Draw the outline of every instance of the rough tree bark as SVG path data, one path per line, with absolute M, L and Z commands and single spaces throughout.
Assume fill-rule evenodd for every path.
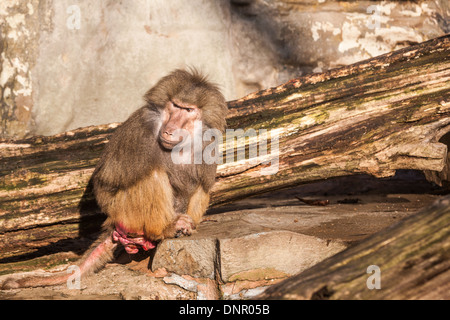
M 393 175 L 397 169 L 428 170 L 435 181 L 446 175 L 447 146 L 438 140 L 447 139 L 450 126 L 450 36 L 444 36 L 424 43 L 328 72 L 300 77 L 278 87 L 258 92 L 229 103 L 230 113 L 227 120 L 229 128 L 255 129 L 258 134 L 260 129 L 273 130 L 270 136 L 279 138 L 279 151 L 269 142 L 269 153 L 253 159 L 226 163 L 219 166 L 217 181 L 212 194 L 212 205 L 217 205 L 259 193 L 331 177 L 364 173 L 382 177 Z M 98 230 L 102 216 L 95 205 L 88 183 L 94 167 L 109 136 L 119 124 L 113 124 L 84 128 L 49 137 L 38 136 L 18 141 L 0 141 L 0 274 L 11 267 L 18 268 L 21 261 L 51 252 L 69 251 L 74 240 Z M 278 162 L 278 173 L 270 175 L 261 175 L 261 168 L 267 168 L 272 155 Z M 256 137 L 242 138 L 238 142 L 239 149 L 259 141 Z
M 273 286 L 261 295 L 261 299 L 418 299 L 450 299 L 450 196 L 439 200 L 430 207 L 422 210 L 418 213 L 364 240 L 357 245 L 323 261 L 298 275 Z M 370 290 L 367 285 L 376 285 L 375 272 L 371 269 L 367 271 L 368 267 L 374 265 L 379 268 L 379 287 Z

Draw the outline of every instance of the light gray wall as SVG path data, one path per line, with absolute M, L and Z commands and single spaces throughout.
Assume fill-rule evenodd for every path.
M 136 109 L 142 105 L 142 95 L 160 78 L 175 68 L 194 66 L 209 75 L 211 80 L 219 84 L 228 100 L 239 98 L 253 91 L 275 86 L 306 73 L 323 71 L 365 59 L 409 45 L 442 35 L 449 31 L 449 6 L 446 0 L 410 2 L 406 1 L 361 1 L 302 0 L 295 1 L 267 0 L 102 0 L 0 0 L 0 52 L 1 126 L 0 137 L 21 137 L 33 134 L 49 135 L 88 125 L 123 121 Z M 377 12 L 368 13 L 368 7 L 375 4 L 379 5 Z

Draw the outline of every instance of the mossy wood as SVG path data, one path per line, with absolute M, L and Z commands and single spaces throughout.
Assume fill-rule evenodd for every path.
M 447 174 L 447 146 L 438 141 L 450 131 L 450 35 L 433 40 L 328 72 L 304 76 L 277 87 L 255 93 L 229 103 L 228 128 L 241 128 L 248 133 L 251 128 L 259 135 L 261 129 L 272 130 L 268 137 L 280 139 L 278 150 L 269 138 L 269 153 L 256 158 L 226 163 L 219 166 L 216 184 L 211 197 L 211 205 L 218 205 L 260 193 L 332 177 L 364 173 L 380 177 L 392 176 L 398 169 L 427 170 L 428 176 L 437 182 Z M 41 260 L 50 265 L 48 254 L 67 252 L 79 248 L 80 240 L 98 231 L 103 215 L 98 211 L 88 185 L 91 174 L 109 136 L 119 124 L 110 124 L 83 128 L 49 137 L 37 136 L 24 140 L 0 141 L 0 273 L 30 268 L 28 264 L 39 265 Z M 277 174 L 261 175 L 261 169 L 268 168 L 271 155 L 279 160 Z M 248 144 L 257 143 L 261 147 L 261 139 L 240 137 L 238 146 L 249 154 Z M 55 261 L 62 259 L 57 255 Z

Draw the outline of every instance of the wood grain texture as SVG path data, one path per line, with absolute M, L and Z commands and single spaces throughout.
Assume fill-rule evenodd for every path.
M 343 251 L 303 272 L 268 289 L 258 298 L 267 299 L 293 299 L 297 300 L 310 299 L 450 299 L 450 196 L 439 200 L 431 206 L 368 238 L 352 248 Z M 378 266 L 380 271 L 380 289 L 368 290 L 367 281 L 372 284 L 370 277 L 373 273 L 367 273 L 367 268 L 372 265 Z
M 446 176 L 448 146 L 438 141 L 450 131 L 450 35 L 439 38 L 345 67 L 294 79 L 283 85 L 251 94 L 241 99 L 229 102 L 228 128 L 240 129 L 248 133 L 251 128 L 259 135 L 260 129 L 273 130 L 269 136 L 279 138 L 278 152 L 269 138 L 269 154 L 219 165 L 216 182 L 211 195 L 211 205 L 215 206 L 260 193 L 333 177 L 364 173 L 382 177 L 393 175 L 397 169 L 416 169 L 443 174 L 432 174 L 433 178 Z M 118 124 L 82 128 L 50 137 L 39 136 L 16 141 L 0 140 L 0 272 L 27 257 L 41 256 L 49 246 L 52 252 L 61 252 L 58 244 L 92 235 L 98 228 L 104 218 L 96 205 L 90 189 L 89 180 L 103 148 Z M 249 152 L 249 144 L 261 142 L 261 134 L 256 138 L 239 138 L 238 149 Z M 272 155 L 278 162 L 277 174 L 261 175 L 261 169 L 267 168 Z

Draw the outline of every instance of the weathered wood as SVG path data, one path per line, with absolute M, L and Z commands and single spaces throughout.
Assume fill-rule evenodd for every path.
M 212 205 L 218 205 L 255 194 L 337 176 L 366 173 L 381 177 L 393 175 L 397 169 L 414 169 L 441 172 L 446 167 L 447 145 L 438 142 L 450 129 L 450 36 L 446 36 L 352 65 L 319 74 L 306 75 L 278 87 L 259 92 L 229 103 L 230 111 L 227 121 L 230 128 L 255 129 L 269 129 L 279 137 L 279 151 L 269 143 L 273 155 L 279 162 L 278 173 L 271 175 L 261 175 L 260 170 L 268 166 L 269 156 L 219 165 L 217 181 L 212 194 Z M 0 264 L 15 262 L 46 246 L 54 247 L 54 243 L 87 235 L 98 229 L 102 219 L 87 185 L 99 156 L 109 136 L 119 124 L 83 128 L 49 137 L 33 137 L 25 140 L 0 142 Z M 246 138 L 241 138 L 238 144 L 242 149 Z M 258 141 L 251 137 L 250 143 Z
M 368 238 L 352 248 L 345 250 L 305 271 L 270 288 L 259 297 L 263 299 L 450 299 L 450 196 L 439 200 L 431 206 Z M 372 285 L 376 284 L 375 280 L 371 277 L 375 275 L 373 270 L 367 271 L 368 267 L 373 265 L 379 267 L 380 283 L 380 289 L 369 289 L 367 284 Z

